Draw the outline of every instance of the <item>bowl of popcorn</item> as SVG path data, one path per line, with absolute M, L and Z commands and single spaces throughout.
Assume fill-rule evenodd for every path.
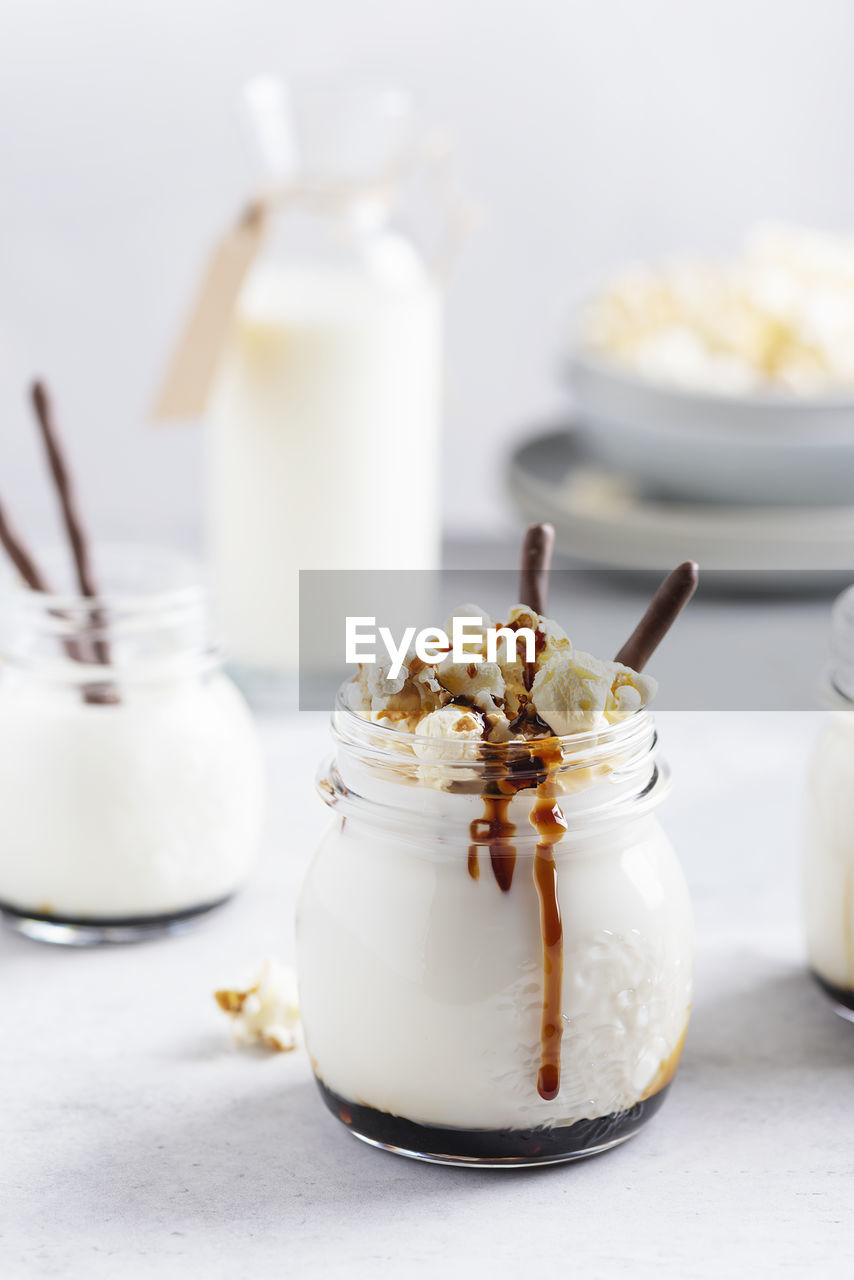
M 588 304 L 581 317 L 570 366 L 578 422 L 591 452 L 606 464 L 635 477 L 655 494 L 713 502 L 812 506 L 854 504 L 854 237 L 768 225 L 753 230 L 739 254 L 728 261 L 681 260 L 658 266 L 636 266 L 617 275 Z

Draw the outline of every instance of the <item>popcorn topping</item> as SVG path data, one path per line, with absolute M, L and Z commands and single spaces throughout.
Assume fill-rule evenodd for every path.
M 694 390 L 734 395 L 773 390 L 804 394 L 854 388 L 854 237 L 766 224 L 751 232 L 740 257 L 728 263 L 685 260 L 658 267 L 640 265 L 617 276 L 594 302 L 585 319 L 583 338 L 588 348 L 651 380 Z
M 484 628 L 503 625 L 511 631 L 527 627 L 536 635 L 536 660 L 527 663 L 524 643 L 514 654 L 508 637 L 499 637 L 495 662 L 484 661 L 486 642 L 468 645 L 473 661 L 455 663 L 449 653 L 430 665 L 410 652 L 397 679 L 390 679 L 388 663 L 362 663 L 353 688 L 358 711 L 373 722 L 388 723 L 426 740 L 413 744 L 413 750 L 423 760 L 436 762 L 464 755 L 453 744 L 480 742 L 502 743 L 595 730 L 628 717 L 651 700 L 656 690 L 655 681 L 619 663 L 597 659 L 575 648 L 559 624 L 519 604 L 511 609 L 506 624 L 497 624 L 477 605 L 465 605 L 451 616 L 479 616 Z

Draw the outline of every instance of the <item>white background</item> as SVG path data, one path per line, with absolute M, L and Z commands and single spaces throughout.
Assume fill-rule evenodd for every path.
M 456 134 L 460 175 L 487 215 L 484 227 L 470 243 L 452 287 L 449 318 L 450 438 L 446 453 L 446 517 L 452 528 L 497 528 L 500 502 L 493 479 L 504 446 L 563 404 L 559 370 L 562 336 L 573 305 L 611 266 L 638 255 L 733 246 L 750 221 L 768 215 L 829 227 L 851 224 L 854 202 L 851 125 L 854 114 L 854 6 L 843 0 L 492 0 L 125 0 L 0 0 L 0 491 L 27 527 L 45 535 L 51 506 L 23 397 L 28 378 L 41 371 L 56 389 L 98 535 L 193 540 L 201 527 L 203 433 L 189 427 L 161 434 L 146 426 L 146 414 L 166 352 L 210 244 L 246 193 L 253 167 L 235 108 L 242 78 L 261 69 L 308 75 L 335 71 L 412 88 L 428 118 Z

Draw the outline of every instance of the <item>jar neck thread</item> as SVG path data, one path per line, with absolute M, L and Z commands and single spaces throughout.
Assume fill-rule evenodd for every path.
M 656 808 L 668 788 L 669 774 L 656 756 L 657 736 L 652 718 L 645 709 L 617 724 L 587 733 L 501 744 L 421 740 L 415 735 L 369 722 L 352 711 L 340 696 L 333 718 L 333 733 L 338 745 L 337 758 L 318 780 L 321 796 L 341 814 L 359 816 L 401 829 L 447 830 L 448 824 L 471 820 L 487 798 L 507 808 L 517 829 L 516 841 L 536 844 L 537 837 L 526 821 L 537 799 L 548 795 L 560 809 L 568 838 L 640 817 Z
M 103 554 L 101 560 L 108 572 L 105 592 L 95 600 L 69 592 L 41 593 L 14 586 L 6 591 L 0 611 L 0 655 L 10 669 L 34 679 L 73 686 L 113 680 L 140 683 L 168 680 L 211 670 L 218 660 L 211 633 L 206 590 L 196 581 L 170 585 L 165 567 L 175 559 L 138 553 L 135 562 L 130 551 Z M 155 570 L 154 579 L 142 573 L 143 561 L 146 570 Z

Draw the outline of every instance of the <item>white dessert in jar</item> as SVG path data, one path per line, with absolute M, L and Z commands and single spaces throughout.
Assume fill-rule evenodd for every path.
M 849 588 L 834 605 L 830 678 L 835 707 L 814 751 L 809 772 L 804 846 L 803 887 L 807 945 L 811 968 L 840 1014 L 854 1022 L 854 784 L 854 588 Z
M 584 1155 L 632 1135 L 658 1106 L 679 1060 L 691 1004 L 692 924 L 687 892 L 677 860 L 653 813 L 666 788 L 646 703 L 652 683 L 616 663 L 602 663 L 574 649 L 556 625 L 520 607 L 509 615 L 511 626 L 531 622 L 542 639 L 532 668 L 500 659 L 495 667 L 411 661 L 398 681 L 373 667 L 342 693 L 333 719 L 338 756 L 321 786 L 333 808 L 333 820 L 308 874 L 297 913 L 300 991 L 306 1042 L 326 1101 L 357 1135 L 390 1147 L 453 1162 L 529 1163 Z
M 250 715 L 239 693 L 221 671 L 208 637 L 204 591 L 189 585 L 154 591 L 176 567 L 172 557 L 131 549 L 99 555 L 108 583 L 136 581 L 99 601 L 104 635 L 109 638 L 110 667 L 93 667 L 68 656 L 60 637 L 84 636 L 91 625 L 91 602 L 13 590 L 3 600 L 3 667 L 0 679 L 0 905 L 9 919 L 34 936 L 60 941 L 92 941 L 147 935 L 222 902 L 245 881 L 254 860 L 260 831 L 262 784 L 260 755 Z M 85 697 L 91 687 L 110 690 L 107 701 Z

